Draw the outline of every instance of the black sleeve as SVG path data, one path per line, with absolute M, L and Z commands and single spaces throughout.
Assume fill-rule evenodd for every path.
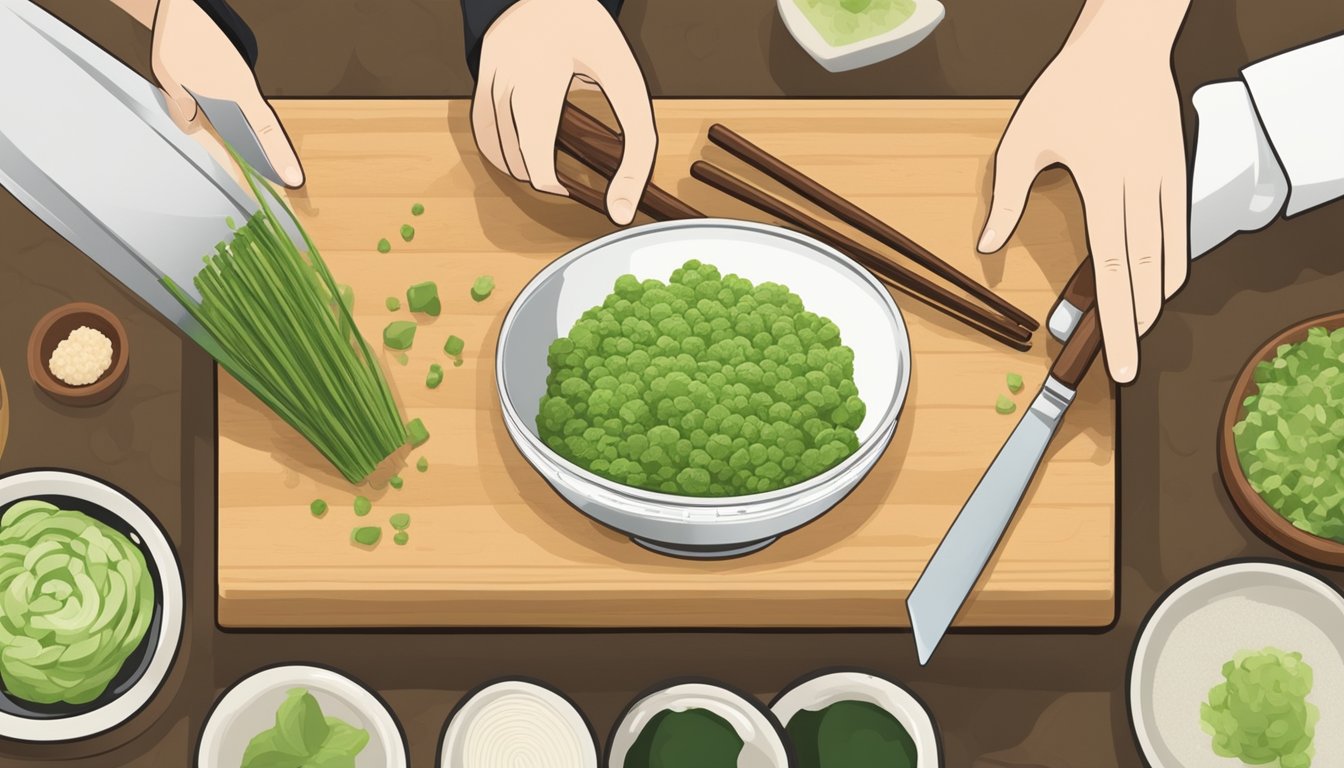
M 258 56 L 258 50 L 255 36 L 250 28 L 228 4 L 226 0 L 194 0 L 225 34 L 252 68 L 255 68 Z
M 519 0 L 461 0 L 467 64 L 474 79 L 478 76 L 481 46 L 485 33 L 498 17 Z M 623 0 L 596 0 L 614 16 L 619 12 Z

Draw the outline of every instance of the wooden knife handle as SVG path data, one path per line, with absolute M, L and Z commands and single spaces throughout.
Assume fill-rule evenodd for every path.
M 1051 368 L 1050 374 L 1061 383 L 1076 391 L 1081 381 L 1100 351 L 1102 344 L 1102 334 L 1095 309 L 1089 309 L 1082 317 L 1073 333 L 1061 349 Z
M 1051 311 L 1052 315 L 1062 302 L 1067 302 L 1081 312 L 1086 312 L 1094 307 L 1096 299 L 1096 290 L 1092 259 L 1089 255 L 1079 265 L 1070 278 Z

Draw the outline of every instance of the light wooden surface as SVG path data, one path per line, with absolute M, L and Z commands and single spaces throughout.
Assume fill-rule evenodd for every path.
M 433 436 L 423 449 L 398 454 L 404 490 L 386 488 L 387 471 L 372 482 L 373 514 L 357 519 L 350 507 L 355 492 L 296 435 L 226 374 L 219 374 L 219 622 L 226 627 L 392 626 L 645 627 L 906 627 L 904 596 L 1041 382 L 1057 346 L 1042 328 L 1030 353 L 1017 353 L 977 336 L 906 296 L 895 297 L 911 330 L 915 377 L 894 440 L 876 468 L 850 497 L 822 518 L 748 558 L 694 563 L 651 554 L 567 507 L 520 456 L 503 430 L 493 379 L 494 340 L 511 299 L 550 259 L 611 229 L 609 222 L 571 201 L 541 196 L 485 167 L 472 142 L 467 101 L 306 101 L 279 103 L 278 110 L 306 165 L 308 188 L 291 198 L 338 280 L 355 286 L 357 322 L 373 342 L 393 317 L 383 300 L 424 279 L 438 281 L 445 313 L 420 328 L 407 367 L 385 354 L 385 366 L 406 414 L 422 418 Z M 1078 198 L 1062 173 L 1044 176 L 1005 254 L 978 258 L 972 249 L 984 217 L 990 159 L 1013 105 L 1006 101 L 676 101 L 656 104 L 661 143 L 655 181 L 710 215 L 757 218 L 750 210 L 687 178 L 689 162 L 706 157 L 778 191 L 703 139 L 711 122 L 720 121 L 867 208 L 1041 319 L 1082 254 L 1084 238 Z M 957 621 L 960 626 L 1104 626 L 1113 617 L 1115 592 L 1115 409 L 1099 364 L 1084 384 L 1006 540 Z M 412 513 L 410 544 L 395 547 L 389 535 L 371 552 L 348 543 L 355 524 L 382 524 L 397 510 Z M 466 339 L 465 365 L 446 365 L 443 386 L 429 391 L 423 377 L 450 333 Z M 1024 375 L 1018 415 L 1000 416 L 993 407 L 1009 370 Z M 497 278 L 495 296 L 479 305 L 467 297 L 472 278 L 486 272 Z M 318 496 L 332 505 L 324 519 L 314 519 L 306 507 Z M 403 243 L 396 233 L 403 222 L 417 227 L 413 243 Z M 380 236 L 393 242 L 392 254 L 375 252 Z M 412 466 L 422 454 L 431 465 L 423 475 Z M 408 214 L 414 201 L 426 205 L 423 217 Z

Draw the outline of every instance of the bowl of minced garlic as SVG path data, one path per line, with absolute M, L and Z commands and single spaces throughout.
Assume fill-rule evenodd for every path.
M 59 402 L 69 405 L 94 405 L 106 401 L 120 388 L 126 377 L 129 348 L 125 329 L 119 320 L 105 308 L 89 303 L 73 303 L 54 308 L 37 323 L 29 340 L 28 365 L 31 376 L 40 389 Z

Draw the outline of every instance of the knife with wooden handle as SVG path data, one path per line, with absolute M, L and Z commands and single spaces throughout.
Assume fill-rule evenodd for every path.
M 1057 356 L 1043 386 L 961 510 L 907 598 L 907 608 L 921 665 L 927 663 L 987 564 L 1017 510 L 1083 378 L 1101 348 L 1101 333 L 1094 309 L 1083 314 L 1075 330 Z

